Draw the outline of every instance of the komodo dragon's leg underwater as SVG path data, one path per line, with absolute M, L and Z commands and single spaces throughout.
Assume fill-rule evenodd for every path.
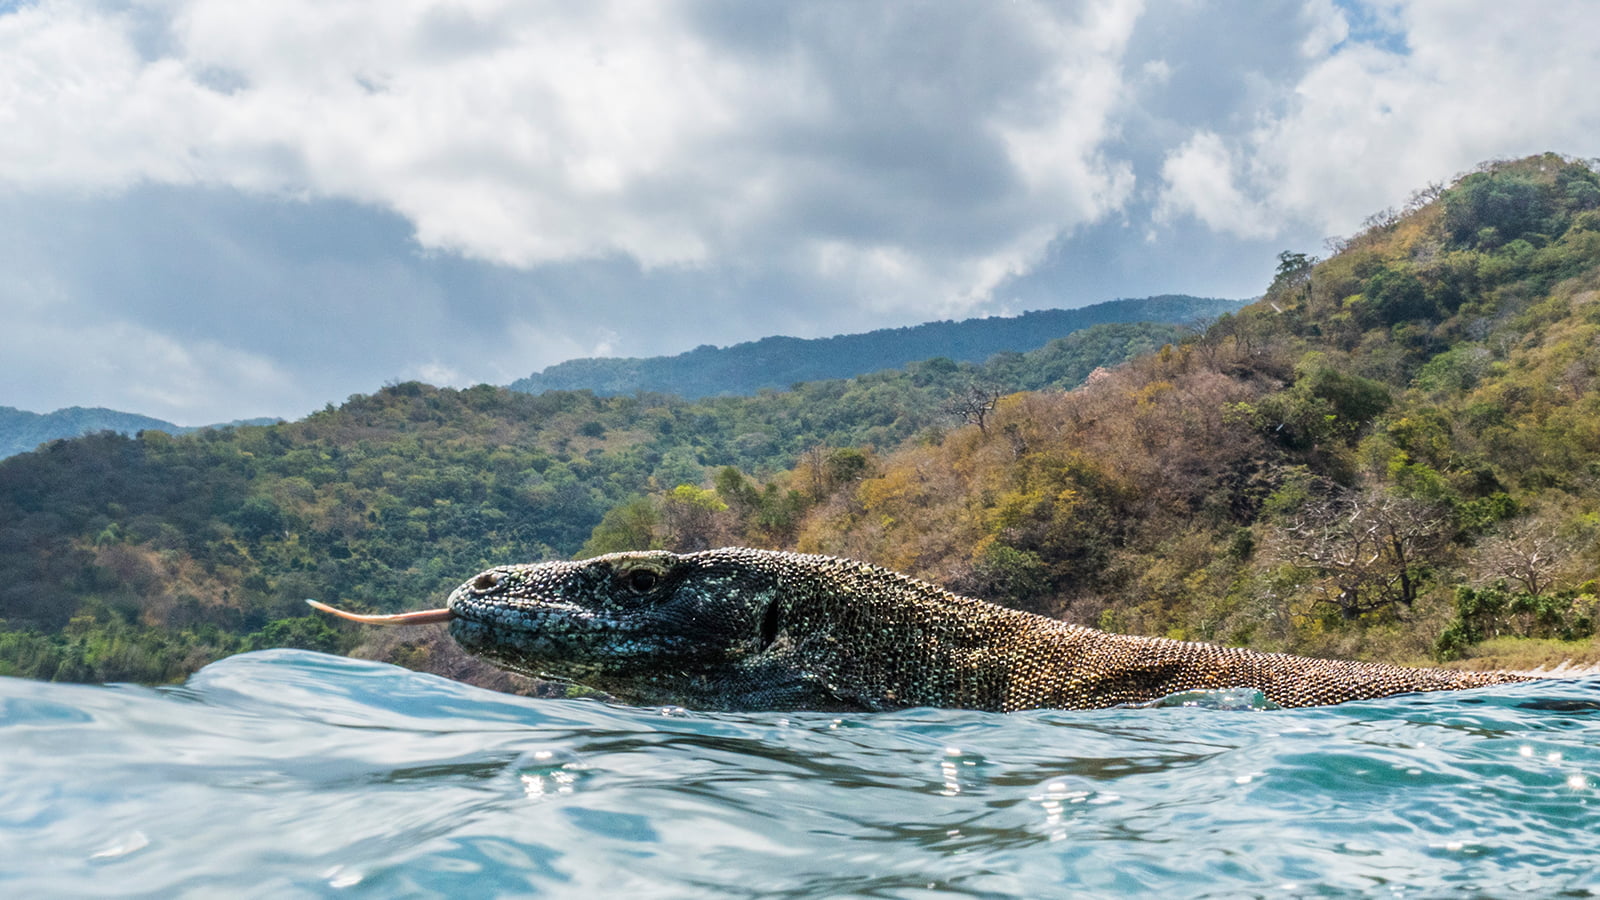
M 1009 711 L 1036 708 L 1095 708 L 1148 701 L 1179 691 L 1214 688 L 1256 688 L 1281 707 L 1319 705 L 1419 691 L 1449 690 L 1531 680 L 1536 676 L 1502 672 L 1447 671 L 1316 659 L 1163 639 L 1109 634 L 966 597 L 879 567 L 838 558 L 738 548 L 682 554 L 663 552 L 618 553 L 582 561 L 500 566 L 480 573 L 451 593 L 446 608 L 389 616 L 358 616 L 309 600 L 317 608 L 372 625 L 448 622 L 452 636 L 468 650 L 512 671 L 574 681 L 634 703 L 714 710 L 885 710 L 923 706 Z

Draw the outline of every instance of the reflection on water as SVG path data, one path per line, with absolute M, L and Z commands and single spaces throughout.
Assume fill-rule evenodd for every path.
M 1179 698 L 1158 708 L 1012 714 L 919 710 L 890 714 L 703 714 L 508 697 L 378 664 L 289 650 L 235 656 L 206 668 L 182 688 L 92 687 L 0 679 L 0 875 L 6 896 L 488 896 L 492 895 L 704 897 L 1499 895 L 1600 895 L 1600 679 L 1552 682 L 1298 710 L 1264 710 L 1249 697 Z

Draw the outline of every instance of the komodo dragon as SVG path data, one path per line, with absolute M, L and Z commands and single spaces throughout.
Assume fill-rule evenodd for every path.
M 1155 638 L 1111 634 L 953 594 L 934 585 L 879 567 L 839 558 L 740 548 L 727 548 L 680 555 L 657 551 L 618 553 L 582 561 L 500 566 L 483 571 L 449 594 L 447 608 L 387 616 L 358 616 L 309 600 L 317 608 L 369 624 L 449 623 L 451 633 L 466 649 L 512 671 L 575 681 L 633 703 L 713 710 L 887 710 L 923 706 L 1009 711 L 1037 708 L 1096 708 L 1155 700 L 1178 691 L 1253 687 L 1282 707 L 1319 705 L 1419 691 L 1449 690 L 1531 680 L 1526 674 L 1436 670 L 1309 658 Z

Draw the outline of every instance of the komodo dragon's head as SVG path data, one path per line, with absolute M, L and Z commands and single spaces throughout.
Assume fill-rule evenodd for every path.
M 783 609 L 774 568 L 709 554 L 681 555 L 664 552 L 619 553 L 578 562 L 502 566 L 480 573 L 450 594 L 451 633 L 466 649 L 504 667 L 527 674 L 568 679 L 630 699 L 646 702 L 736 708 L 772 705 L 752 702 L 750 695 L 809 693 L 784 646 L 776 647 Z
M 862 708 L 831 693 L 816 673 L 800 663 L 802 638 L 790 630 L 794 591 L 784 589 L 795 573 L 785 571 L 788 554 L 732 549 L 683 555 L 658 551 L 619 553 L 581 561 L 498 566 L 480 573 L 451 592 L 447 608 L 392 616 L 354 616 L 317 603 L 318 608 L 371 624 L 448 623 L 451 634 L 465 649 L 504 668 L 529 675 L 577 682 L 634 703 L 680 705 L 701 709 Z

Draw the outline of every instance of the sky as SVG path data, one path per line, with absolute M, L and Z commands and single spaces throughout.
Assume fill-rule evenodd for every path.
M 1545 152 L 1600 157 L 1600 2 L 1446 0 L 1275 3 L 1156 0 L 860 2 L 417 0 L 0 0 L 0 404 L 37 411 L 99 405 L 195 425 L 263 415 L 293 418 L 396 381 L 503 384 L 574 356 L 655 356 L 781 334 L 810 337 L 1167 293 L 1243 298 L 1262 292 L 1282 250 L 1313 253 L 1430 183 L 1447 182 L 1483 161 Z

